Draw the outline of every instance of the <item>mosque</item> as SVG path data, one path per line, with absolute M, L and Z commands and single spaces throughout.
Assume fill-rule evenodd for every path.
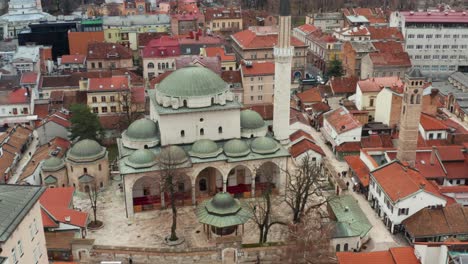
M 125 194 L 127 217 L 132 217 L 136 213 L 166 206 L 168 195 L 163 192 L 160 172 L 165 169 L 160 165 L 170 161 L 181 173 L 181 178 L 176 187 L 178 202 L 187 205 L 196 204 L 213 196 L 219 192 L 228 192 L 237 197 L 252 197 L 261 194 L 267 184 L 272 182 L 276 193 L 283 193 L 286 180 L 285 172 L 288 168 L 289 153 L 286 147 L 289 136 L 289 99 L 291 79 L 290 73 L 293 50 L 289 42 L 291 22 L 288 5 L 283 5 L 280 14 L 280 31 L 278 45 L 274 48 L 275 60 L 275 87 L 273 131 L 269 131 L 268 126 L 258 113 L 250 110 L 241 110 L 242 105 L 236 101 L 227 84 L 215 73 L 204 67 L 190 66 L 176 70 L 167 77 L 153 90 L 148 91 L 150 102 L 150 117 L 133 122 L 117 141 L 119 153 L 119 167 Z

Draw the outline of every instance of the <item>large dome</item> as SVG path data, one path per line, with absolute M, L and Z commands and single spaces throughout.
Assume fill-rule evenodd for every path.
M 129 138 L 133 139 L 142 140 L 152 139 L 157 137 L 157 127 L 155 123 L 148 119 L 144 118 L 135 121 L 129 126 L 126 132 L 126 134 Z
M 224 215 L 233 214 L 239 211 L 241 208 L 239 201 L 233 198 L 231 194 L 227 193 L 218 193 L 206 204 L 206 208 L 208 212 L 219 215 Z
M 142 168 L 149 167 L 153 166 L 156 162 L 156 155 L 151 151 L 147 149 L 139 149 L 132 153 L 127 159 L 125 163 L 130 166 L 134 168 Z
M 200 139 L 193 144 L 191 149 L 189 152 L 190 156 L 201 158 L 212 158 L 218 156 L 222 151 L 222 150 L 214 141 L 207 139 Z
M 170 146 L 164 147 L 159 155 L 159 160 L 160 160 L 162 164 L 170 165 L 174 165 L 183 163 L 187 161 L 188 159 L 187 155 L 184 150 L 180 147 L 178 146 L 172 145 Z
M 55 157 L 50 157 L 44 161 L 42 165 L 42 169 L 45 171 L 56 171 L 64 167 L 64 163 L 62 159 Z
M 230 157 L 240 157 L 248 155 L 251 152 L 247 143 L 241 140 L 237 139 L 232 139 L 225 143 L 223 147 L 224 151 L 225 154 Z
M 84 139 L 76 143 L 70 150 L 68 154 L 68 158 L 69 158 L 76 161 L 92 160 L 97 159 L 101 157 L 105 154 L 105 148 L 103 147 L 97 142 L 93 140 L 88 139 Z
M 188 66 L 175 71 L 166 77 L 157 87 L 157 93 L 158 93 L 164 96 L 175 97 L 198 97 L 215 95 L 226 92 L 227 88 L 227 84 L 215 73 L 208 68 L 195 66 Z
M 280 148 L 278 143 L 273 139 L 268 137 L 259 137 L 255 139 L 254 139 L 251 144 L 252 151 L 259 154 L 270 154 L 275 152 Z
M 264 120 L 263 119 L 260 115 L 260 114 L 255 111 L 248 109 L 241 111 L 240 119 L 241 121 L 241 128 L 246 129 L 258 129 L 264 126 L 265 124 Z

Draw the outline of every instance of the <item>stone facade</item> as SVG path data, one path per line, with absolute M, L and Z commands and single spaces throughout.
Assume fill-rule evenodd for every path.
M 94 183 L 98 188 L 103 187 L 108 185 L 109 177 L 110 173 L 109 168 L 108 153 L 106 152 L 105 156 L 100 159 L 90 162 L 84 162 L 82 163 L 74 162 L 68 159 L 66 162 L 69 180 L 69 185 L 75 187 L 78 191 L 85 192 L 86 186 L 91 187 L 89 184 L 84 184 L 79 182 L 79 177 L 80 177 L 86 174 L 91 175 L 94 179 Z

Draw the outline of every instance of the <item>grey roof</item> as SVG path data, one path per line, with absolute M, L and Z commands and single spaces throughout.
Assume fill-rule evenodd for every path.
M 355 16 L 357 15 L 350 15 L 345 17 L 351 22 L 354 23 L 367 23 L 369 22 L 367 18 L 361 15 Z
M 0 242 L 5 242 L 16 229 L 26 215 L 36 203 L 45 190 L 45 187 L 38 186 L 18 185 L 12 185 L 0 184 Z
M 410 78 L 424 78 L 423 74 L 421 73 L 420 69 L 412 68 L 407 72 L 406 71 L 406 76 L 408 76 Z
M 454 72 L 454 73 L 450 75 L 450 79 L 451 78 L 456 81 L 462 84 L 463 86 L 468 87 L 468 73 L 458 72 Z
M 376 50 L 372 43 L 370 42 L 350 42 L 350 43 L 355 51 L 359 53 L 375 51 Z
M 198 222 L 221 228 L 234 226 L 243 224 L 249 220 L 252 216 L 252 213 L 246 205 L 241 203 L 238 199 L 234 199 L 231 194 L 227 193 L 217 193 L 214 197 L 204 202 L 198 206 L 196 211 Z
M 88 174 L 84 174 L 78 178 L 78 181 L 81 183 L 89 183 L 93 181 L 94 179 L 94 177 Z
M 329 205 L 335 216 L 337 220 L 334 236 L 335 238 L 344 237 L 352 237 L 357 236 L 364 237 L 370 230 L 373 227 L 360 207 L 356 199 L 350 195 L 344 195 L 342 196 L 334 197 L 329 201 Z
M 6 263 L 7 258 L 3 257 L 0 257 L 0 264 Z
M 279 15 L 282 16 L 290 16 L 290 1 L 288 0 L 280 0 L 280 6 Z
M 157 14 L 155 15 L 143 15 L 121 16 L 105 16 L 103 19 L 103 26 L 117 26 L 119 27 L 124 26 L 132 26 L 147 25 L 154 26 L 152 25 L 170 24 L 170 16 L 166 14 Z

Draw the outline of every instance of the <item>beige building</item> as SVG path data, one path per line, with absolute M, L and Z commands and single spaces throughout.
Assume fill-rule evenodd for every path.
M 99 71 L 119 68 L 128 69 L 134 69 L 132 53 L 129 49 L 119 44 L 113 43 L 97 42 L 88 44 L 87 60 L 86 62 L 88 71 Z
M 41 214 L 41 206 L 38 200 L 46 188 L 37 186 L 17 185 L 0 185 L 0 213 L 0 249 L 0 263 L 17 264 L 45 264 L 49 263 Z
M 274 87 L 275 65 L 273 62 L 263 61 L 249 62 L 241 66 L 242 85 L 244 89 L 243 100 L 244 105 L 264 104 L 272 104 L 274 96 Z
M 113 77 L 99 78 L 91 78 L 86 81 L 82 81 L 82 85 L 87 92 L 87 104 L 93 112 L 100 115 L 120 113 L 124 111 L 123 107 L 127 107 L 131 104 L 124 100 L 130 100 L 131 94 L 129 76 L 111 76 Z
M 224 33 L 231 32 L 236 32 L 243 28 L 241 12 L 240 8 L 232 7 L 228 8 L 220 7 L 222 8 L 216 7 L 211 8 L 207 8 L 205 11 L 205 24 L 211 31 Z

